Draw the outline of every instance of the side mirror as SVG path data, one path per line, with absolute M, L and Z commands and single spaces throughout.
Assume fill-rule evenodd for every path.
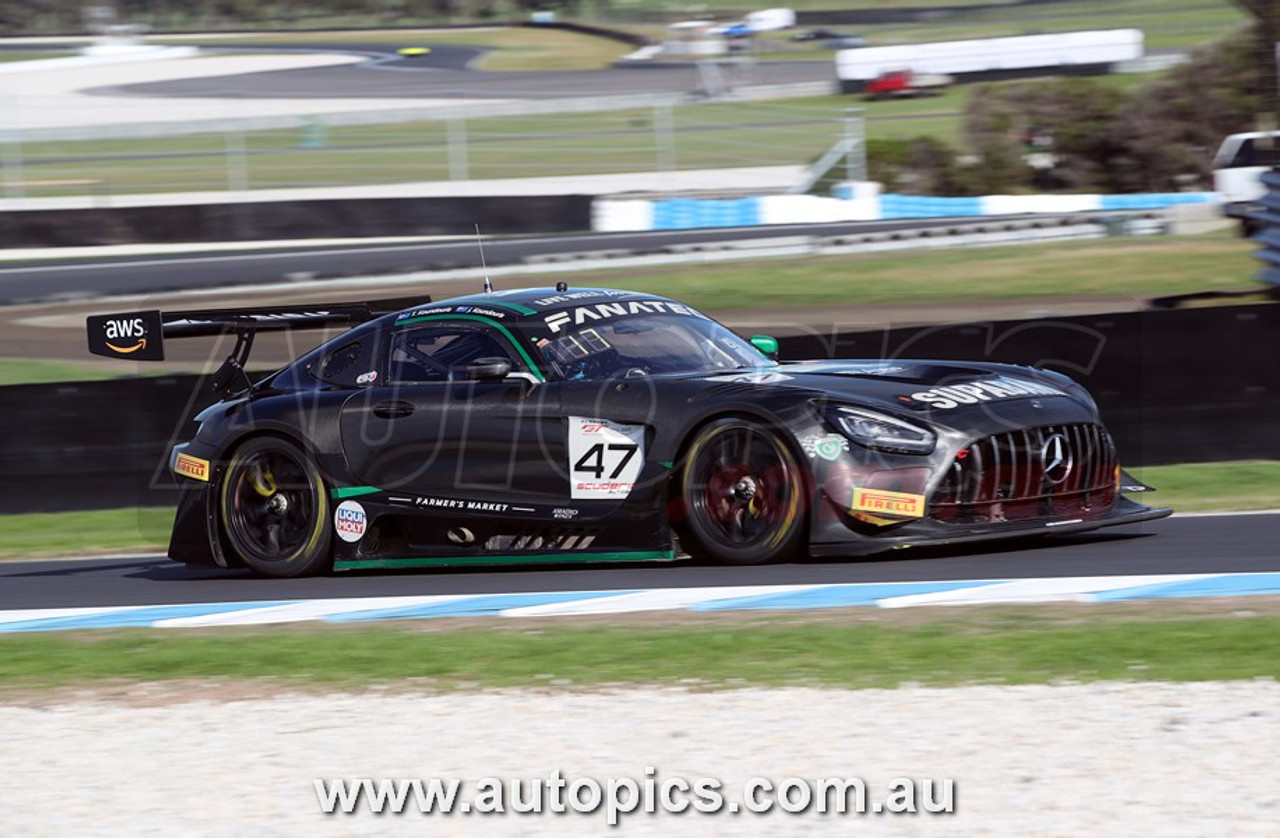
M 467 380 L 497 380 L 505 378 L 512 368 L 512 364 L 509 359 L 500 357 L 484 357 L 471 361 L 465 368 Z
M 767 358 L 774 361 L 778 361 L 779 345 L 777 339 L 771 336 L 759 335 L 754 335 L 748 340 L 752 345 Z

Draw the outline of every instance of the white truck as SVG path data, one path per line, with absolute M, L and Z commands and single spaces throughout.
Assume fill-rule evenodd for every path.
M 1248 132 L 1229 135 L 1223 141 L 1213 160 L 1214 188 L 1222 197 L 1224 202 L 1223 211 L 1226 216 L 1240 220 L 1244 234 L 1249 236 L 1257 230 L 1257 223 L 1250 218 L 1251 214 L 1261 209 L 1260 200 L 1266 191 L 1261 179 L 1261 174 L 1280 164 L 1280 131 L 1266 132 Z

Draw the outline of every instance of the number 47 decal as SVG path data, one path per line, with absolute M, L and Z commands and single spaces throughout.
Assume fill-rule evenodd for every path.
M 568 417 L 568 457 L 571 497 L 576 500 L 625 498 L 630 494 L 642 470 L 645 458 L 645 426 L 613 422 L 605 419 L 586 417 Z
M 618 478 L 639 449 L 638 445 L 630 443 L 596 443 L 590 447 L 574 465 L 574 471 L 591 473 L 594 478 L 598 480 L 603 478 L 607 469 L 606 458 L 614 464 L 608 479 L 613 480 Z

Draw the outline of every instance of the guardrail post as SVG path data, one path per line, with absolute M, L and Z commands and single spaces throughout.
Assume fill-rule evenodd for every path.
M 454 115 L 446 118 L 447 147 L 448 167 L 450 180 L 457 181 L 464 181 L 469 179 L 469 161 L 466 117 Z
M 677 154 L 673 107 L 670 103 L 654 104 L 652 120 L 654 130 L 656 166 L 656 171 L 674 171 L 677 167 Z
M 845 181 L 850 182 L 861 182 L 867 180 L 867 159 L 866 154 L 864 109 L 860 107 L 846 109 L 843 121 L 845 148 Z

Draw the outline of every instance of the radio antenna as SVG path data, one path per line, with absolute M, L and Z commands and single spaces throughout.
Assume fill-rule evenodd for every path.
M 476 222 L 475 227 L 477 242 L 482 263 L 482 269 L 484 273 L 484 293 L 493 293 L 493 287 L 488 272 L 479 225 Z

